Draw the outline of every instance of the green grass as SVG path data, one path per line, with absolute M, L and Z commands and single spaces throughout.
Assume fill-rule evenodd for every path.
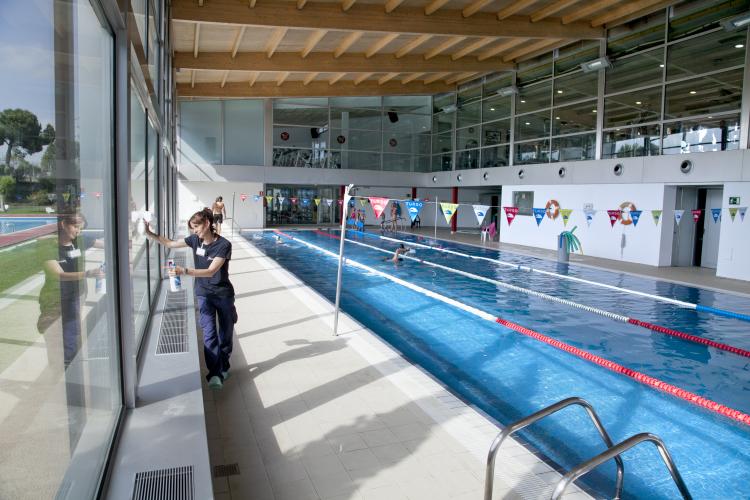
M 10 205 L 9 210 L 4 212 L 0 212 L 0 216 L 7 214 L 11 215 L 22 214 L 46 214 L 46 210 L 44 206 L 30 205 Z
M 57 238 L 53 237 L 45 237 L 36 240 L 35 242 L 0 252 L 0 268 L 2 271 L 0 274 L 0 294 L 17 284 L 43 270 L 43 262 L 40 262 L 39 255 L 48 255 L 56 253 L 56 246 Z

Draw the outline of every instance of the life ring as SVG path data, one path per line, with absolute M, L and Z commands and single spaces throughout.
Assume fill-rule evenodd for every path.
M 554 199 L 551 199 L 547 201 L 545 208 L 545 212 L 547 217 L 554 220 L 559 216 L 560 212 L 560 205 L 558 201 Z
M 630 215 L 631 212 L 637 210 L 636 206 L 632 202 L 626 201 L 620 204 L 621 215 L 620 218 L 620 223 L 623 225 L 631 225 L 633 222 L 632 218 Z

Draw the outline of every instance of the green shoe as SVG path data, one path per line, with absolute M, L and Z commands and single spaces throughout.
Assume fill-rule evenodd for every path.
M 231 377 L 231 373 L 228 371 L 224 372 L 222 372 L 222 377 L 224 382 L 225 382 Z
M 209 388 L 216 390 L 218 390 L 222 388 L 223 384 L 221 378 L 218 376 L 212 376 L 208 382 Z

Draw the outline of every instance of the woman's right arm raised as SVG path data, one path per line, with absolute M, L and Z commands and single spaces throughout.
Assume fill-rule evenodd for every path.
M 153 232 L 150 228 L 149 223 L 144 220 L 143 222 L 145 226 L 145 232 L 146 236 L 153 240 L 157 240 L 161 244 L 166 247 L 171 248 L 180 248 L 187 247 L 187 245 L 183 239 L 176 240 L 172 240 L 164 236 L 159 235 Z

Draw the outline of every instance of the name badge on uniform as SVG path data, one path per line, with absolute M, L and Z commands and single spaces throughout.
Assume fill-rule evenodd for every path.
M 201 256 L 205 256 L 206 252 L 205 248 L 201 247 L 196 249 L 196 255 Z
M 67 252 L 67 257 L 70 258 L 77 258 L 81 257 L 81 250 L 76 248 Z

